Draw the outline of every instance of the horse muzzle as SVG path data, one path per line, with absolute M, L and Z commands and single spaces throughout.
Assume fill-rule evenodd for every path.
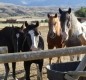
M 50 33 L 49 36 L 52 40 L 53 39 L 56 37 L 56 34 L 54 33 Z
M 61 33 L 62 37 L 62 41 L 64 42 L 68 40 L 68 34 L 65 32 L 63 32 Z
M 31 46 L 30 50 L 33 51 L 37 51 L 39 49 L 34 46 Z

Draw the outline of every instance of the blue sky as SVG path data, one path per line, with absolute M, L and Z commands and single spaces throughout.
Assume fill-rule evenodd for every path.
M 0 2 L 9 3 L 20 5 L 31 6 L 60 6 L 58 7 L 63 6 L 71 6 L 69 7 L 74 6 L 85 6 L 86 4 L 86 0 L 0 0 Z

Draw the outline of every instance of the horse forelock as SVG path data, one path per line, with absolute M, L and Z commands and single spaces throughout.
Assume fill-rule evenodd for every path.
M 61 20 L 57 19 L 56 29 L 56 33 L 59 37 L 61 34 L 61 28 L 60 21 Z
M 49 31 L 52 31 L 52 33 L 55 28 L 55 32 L 54 32 L 58 37 L 61 33 L 61 30 L 60 21 L 58 17 L 56 17 L 56 18 L 52 16 L 52 17 L 49 18 L 49 23 L 48 21 L 49 25 Z M 53 26 L 54 24 L 54 28 Z M 52 24 L 53 24 L 53 25 L 52 26 Z

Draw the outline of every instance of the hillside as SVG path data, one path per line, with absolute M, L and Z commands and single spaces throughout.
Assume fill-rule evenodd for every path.
M 0 4 L 0 17 L 5 17 L 12 16 L 16 16 L 29 15 L 30 17 L 33 16 L 40 16 L 38 17 L 42 16 L 40 17 L 46 16 L 46 13 L 54 12 L 57 13 L 58 11 L 58 7 L 31 7 L 21 6 L 10 4 Z

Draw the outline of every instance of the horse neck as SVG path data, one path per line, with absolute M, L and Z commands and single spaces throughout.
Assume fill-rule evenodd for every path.
M 72 12 L 71 14 L 71 35 L 78 35 L 82 33 L 81 24 L 77 19 L 77 18 Z

